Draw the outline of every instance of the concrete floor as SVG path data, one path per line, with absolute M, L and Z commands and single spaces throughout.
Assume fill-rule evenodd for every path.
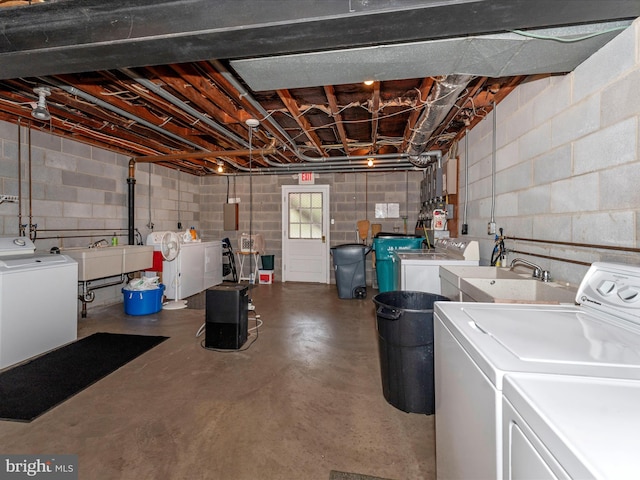
M 366 300 L 339 300 L 335 285 L 279 283 L 257 286 L 249 293 L 263 322 L 257 341 L 245 352 L 218 353 L 203 349 L 195 335 L 204 321 L 205 309 L 192 308 L 136 317 L 124 315 L 122 304 L 92 310 L 79 324 L 79 338 L 98 331 L 170 336 L 166 341 L 30 423 L 0 421 L 0 453 L 47 454 L 78 453 L 80 479 L 227 479 L 328 479 L 331 469 L 394 479 L 434 479 L 434 416 L 405 413 L 388 404 L 382 395 L 376 337 L 373 289 Z

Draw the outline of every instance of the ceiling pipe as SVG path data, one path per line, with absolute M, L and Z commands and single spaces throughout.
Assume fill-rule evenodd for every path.
M 436 81 L 431 93 L 427 99 L 425 107 L 414 128 L 408 143 L 407 153 L 411 161 L 417 164 L 422 164 L 423 160 L 422 156 L 426 146 L 435 130 L 445 118 L 457 100 L 460 92 L 465 88 L 474 77 L 470 75 L 449 75 Z
M 149 80 L 141 77 L 129 68 L 123 68 L 118 71 L 120 71 L 141 85 L 142 85 L 179 108 L 202 121 L 226 137 L 247 148 L 250 146 L 245 140 L 195 109 L 189 105 Z
M 211 60 L 210 62 L 214 67 L 238 92 L 240 98 L 244 97 L 254 109 L 262 115 L 262 121 L 267 122 L 283 136 L 287 142 L 289 148 L 296 156 L 300 160 L 304 162 L 323 163 L 326 161 L 326 157 L 311 157 L 301 152 L 298 148 L 295 142 L 281 126 L 271 118 L 271 116 L 250 94 L 228 69 L 219 60 Z M 328 157 L 334 160 L 366 160 L 369 158 L 379 159 L 400 158 L 408 158 L 410 154 L 404 153 L 397 153 L 393 154 L 374 154 L 355 156 L 344 155 L 346 156 Z M 436 150 L 428 152 L 421 152 L 415 156 L 442 158 L 442 154 L 441 150 Z M 282 164 L 285 168 L 288 164 Z
M 396 169 L 406 169 L 416 165 L 407 161 L 398 164 L 409 157 L 406 153 L 327 157 L 331 160 L 312 157 L 302 154 L 297 148 L 291 151 L 303 162 L 308 162 L 303 165 L 294 163 L 290 164 L 274 162 L 263 156 L 263 158 L 268 164 L 277 169 L 285 168 L 288 172 L 292 167 L 298 168 L 302 171 L 321 171 L 321 170 L 338 172 L 335 168 L 342 166 L 348 171 L 360 170 L 372 170 L 365 164 L 353 166 L 352 161 L 367 160 L 372 157 L 377 163 L 386 162 L 394 163 Z M 49 77 L 40 77 L 40 80 L 112 112 L 122 116 L 164 135 L 202 151 L 202 157 L 217 155 L 231 166 L 239 171 L 251 171 L 225 157 L 235 150 L 214 152 L 213 154 L 201 146 L 177 135 L 126 111 L 112 105 L 88 93 Z M 226 72 L 229 76 L 227 78 L 239 92 L 243 96 L 262 114 L 268 119 L 270 124 L 284 135 L 293 146 L 295 143 L 278 123 L 271 120 L 269 114 L 249 94 L 222 65 L 215 61 L 216 67 L 221 69 L 222 75 Z M 442 153 L 439 149 L 422 153 L 423 158 L 441 158 Z M 212 120 L 189 107 L 193 112 L 188 112 L 202 120 L 208 122 Z M 275 172 L 276 171 L 266 167 L 261 167 L 253 171 Z M 270 148 L 274 145 L 273 142 L 264 155 L 272 154 Z M 165 157 L 161 161 L 170 160 L 162 155 L 157 157 Z M 193 158 L 200 158 L 197 153 Z M 260 153 L 260 151 L 253 151 L 253 153 Z M 142 159 L 146 157 L 134 157 Z
M 39 80 L 46 82 L 72 95 L 79 97 L 105 109 L 129 119 L 137 123 L 153 130 L 161 134 L 200 150 L 205 150 L 202 146 L 189 141 L 178 135 L 164 129 L 154 124 L 132 114 L 124 110 L 114 106 L 90 94 L 71 86 L 67 85 L 49 77 L 40 77 Z
M 237 156 L 246 156 L 250 154 L 250 149 L 239 149 L 237 150 L 230 150 L 210 151 L 193 153 L 177 154 L 156 155 L 133 157 L 131 158 L 137 162 L 154 162 L 185 159 L 199 159 L 209 157 L 213 157 L 228 156 L 232 157 Z M 276 153 L 275 142 L 277 140 L 273 139 L 270 145 L 266 148 L 255 150 L 251 149 L 251 153 L 264 155 L 268 155 Z

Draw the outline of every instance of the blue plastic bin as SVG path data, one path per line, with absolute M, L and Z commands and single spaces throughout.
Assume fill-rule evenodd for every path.
M 135 316 L 146 315 L 158 312 L 162 309 L 162 300 L 165 287 L 163 284 L 159 284 L 158 289 L 144 290 L 127 290 L 123 288 L 122 292 L 124 296 L 124 308 L 125 314 Z
M 399 250 L 419 249 L 421 248 L 424 237 L 410 236 L 404 236 L 380 233 L 373 240 L 373 249 L 375 253 L 376 274 L 379 292 L 384 292 L 396 290 L 395 285 L 394 273 L 395 271 L 393 263 L 392 251 Z

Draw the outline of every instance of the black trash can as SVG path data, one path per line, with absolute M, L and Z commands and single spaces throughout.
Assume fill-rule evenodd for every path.
M 447 297 L 431 293 L 408 291 L 391 291 L 378 294 L 373 299 L 376 306 L 379 353 L 383 394 L 388 403 L 403 411 L 411 413 L 433 414 L 435 410 L 433 309 L 435 301 L 449 301 Z
M 362 244 L 345 244 L 330 248 L 333 259 L 334 269 L 339 298 L 343 299 L 362 298 L 366 298 L 367 293 L 366 286 L 366 256 L 369 252 L 370 248 Z

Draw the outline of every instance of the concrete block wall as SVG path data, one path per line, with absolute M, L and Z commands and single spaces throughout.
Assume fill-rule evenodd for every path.
M 262 234 L 265 239 L 267 254 L 275 254 L 275 279 L 280 282 L 282 270 L 282 206 L 281 189 L 283 185 L 296 185 L 298 180 L 290 175 L 271 176 L 255 175 L 254 176 L 222 177 L 214 176 L 202 178 L 201 199 L 201 224 L 205 235 L 214 238 L 230 238 L 234 250 L 238 248 L 238 236 L 242 233 L 249 233 L 250 216 L 252 232 Z M 375 219 L 375 203 L 399 203 L 401 216 L 407 216 L 407 228 L 409 233 L 413 233 L 419 210 L 419 184 L 423 177 L 423 171 L 380 173 L 374 171 L 367 173 L 316 173 L 316 184 L 330 184 L 330 214 L 334 221 L 330 228 L 330 246 L 357 242 L 357 221 L 367 219 L 372 223 L 381 223 L 383 231 L 404 231 L 404 220 L 400 218 Z M 224 231 L 222 210 L 227 198 L 240 198 L 238 231 Z M 367 261 L 367 280 L 370 285 L 372 277 L 371 262 Z M 336 282 L 332 272 L 331 283 Z
M 503 227 L 506 235 L 516 237 L 637 248 L 640 231 L 640 156 L 640 21 L 636 20 L 629 28 L 567 75 L 551 77 L 524 83 L 496 107 L 496 130 L 495 219 L 498 227 Z M 464 147 L 468 140 L 468 170 L 462 169 L 460 181 L 463 191 L 459 197 L 463 208 L 465 174 L 469 179 L 468 196 L 469 235 L 481 241 L 482 264 L 488 264 L 493 247 L 493 236 L 487 236 L 487 225 L 491 216 L 493 114 L 490 114 L 460 142 L 461 166 L 465 166 Z M 640 264 L 638 255 L 610 250 L 512 241 L 507 241 L 507 248 L 582 262 L 611 261 Z M 554 279 L 578 285 L 588 267 L 531 255 L 531 260 L 550 270 Z M 507 260 L 524 255 L 511 254 Z
M 21 140 L 22 188 L 22 224 L 30 224 L 29 203 L 31 203 L 31 223 L 37 225 L 36 250 L 46 251 L 55 246 L 62 248 L 84 246 L 103 238 L 110 240 L 114 232 L 119 235 L 119 243 L 127 244 L 128 187 L 127 182 L 129 158 L 125 156 L 53 135 L 34 123 L 31 133 L 30 147 L 27 127 L 23 125 L 19 136 L 18 126 L 0 120 L 0 194 L 18 195 L 18 136 Z M 149 231 L 149 198 L 151 198 L 151 218 L 156 230 L 175 230 L 180 217 L 184 227 L 194 226 L 199 229 L 200 178 L 155 165 L 139 164 L 136 169 L 135 223 L 144 241 Z M 13 236 L 19 233 L 19 203 L 0 203 L 0 236 Z M 122 301 L 121 286 L 96 289 L 96 300 L 87 306 L 91 308 Z M 29 157 L 31 161 L 31 190 L 28 183 Z M 94 281 L 92 285 L 100 285 L 106 281 Z

